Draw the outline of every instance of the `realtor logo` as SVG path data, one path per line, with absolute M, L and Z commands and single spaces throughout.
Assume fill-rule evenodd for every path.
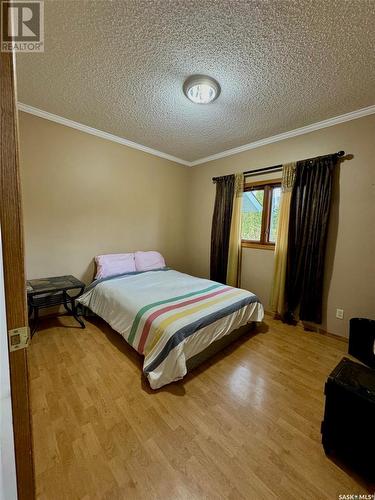
M 1 1 L 1 52 L 44 52 L 44 1 Z

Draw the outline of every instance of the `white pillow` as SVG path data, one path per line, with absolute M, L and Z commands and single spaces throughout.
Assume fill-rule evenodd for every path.
M 130 273 L 136 271 L 134 253 L 127 253 L 123 254 L 112 254 L 100 255 L 95 257 L 96 267 L 96 274 L 95 279 L 104 278 L 120 274 Z
M 135 254 L 135 265 L 137 271 L 144 271 L 163 268 L 166 265 L 163 256 L 159 252 L 153 251 L 149 251 L 143 252 L 138 250 Z

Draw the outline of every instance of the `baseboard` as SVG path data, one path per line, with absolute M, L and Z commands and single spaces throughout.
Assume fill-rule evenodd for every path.
M 348 344 L 349 340 L 347 337 L 344 337 L 327 331 L 317 325 L 301 322 L 303 321 L 298 321 L 295 325 L 302 328 L 306 331 L 310 331 L 316 333 L 336 339 Z M 276 313 L 269 311 L 264 310 L 265 316 L 268 316 L 273 319 L 280 321 L 282 321 L 280 316 Z
M 274 313 L 270 311 L 264 310 L 264 314 L 273 318 L 273 319 L 278 319 L 276 318 L 275 318 L 275 314 Z
M 321 328 L 318 328 L 318 332 L 317 333 L 339 340 L 347 344 L 349 343 L 349 339 L 346 337 L 341 336 L 336 334 L 331 333 Z

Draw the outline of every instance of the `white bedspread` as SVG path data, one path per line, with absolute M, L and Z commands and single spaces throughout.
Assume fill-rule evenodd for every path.
M 133 347 L 144 356 L 143 370 L 147 377 L 152 388 L 156 389 L 173 381 L 183 378 L 187 371 L 185 363 L 188 359 L 201 352 L 212 343 L 249 322 L 262 320 L 264 315 L 263 307 L 255 295 L 247 291 L 226 286 L 207 280 L 197 278 L 169 269 L 116 277 L 100 282 L 88 289 L 78 300 L 107 322 Z

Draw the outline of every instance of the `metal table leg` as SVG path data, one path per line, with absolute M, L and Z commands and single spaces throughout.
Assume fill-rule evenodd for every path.
M 36 331 L 39 317 L 39 308 L 36 306 L 30 306 L 29 309 L 29 322 L 31 319 L 34 312 L 34 317 L 32 322 L 31 333 L 31 338 L 32 338 Z
M 79 318 L 75 304 L 75 298 L 79 296 L 82 292 L 82 290 L 78 295 L 74 296 L 70 296 L 65 290 L 64 292 L 64 301 L 63 303 L 64 307 L 69 314 L 73 316 L 76 321 L 80 324 L 81 328 L 85 328 L 85 325 L 83 321 Z M 68 306 L 68 302 L 70 303 L 70 307 Z

